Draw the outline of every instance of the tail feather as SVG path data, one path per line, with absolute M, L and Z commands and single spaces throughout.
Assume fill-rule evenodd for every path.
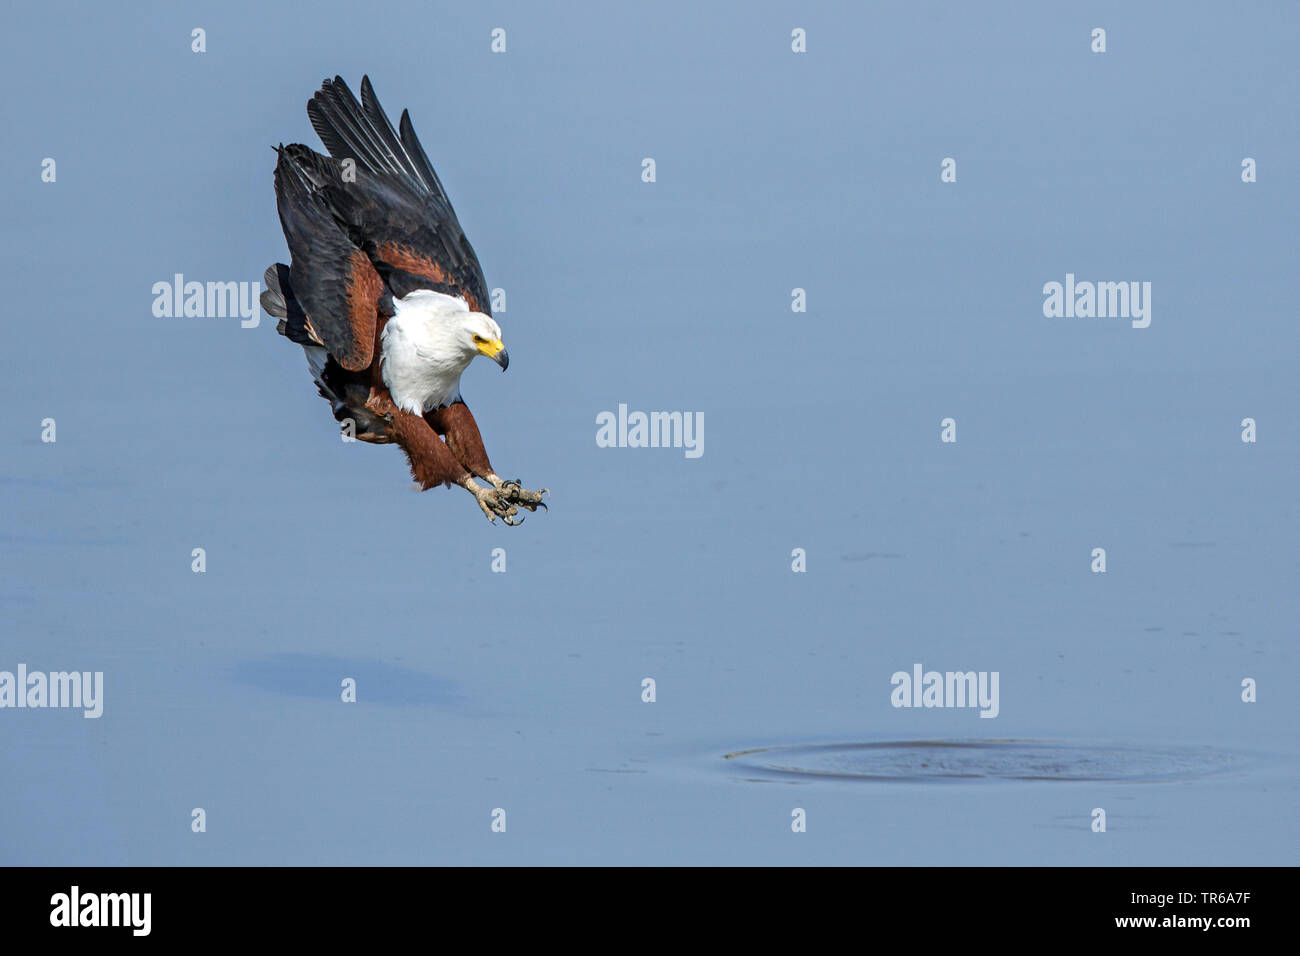
M 319 341 L 312 335 L 307 318 L 292 292 L 289 267 L 281 263 L 276 263 L 269 266 L 264 274 L 264 290 L 259 297 L 263 309 L 270 315 L 278 319 L 277 332 L 294 342 L 303 346 L 320 345 Z
M 320 395 L 330 403 L 335 419 L 342 423 L 351 422 L 356 440 L 378 444 L 393 442 L 386 420 L 372 413 L 365 405 L 370 392 L 364 378 L 344 371 L 336 364 L 332 365 L 328 350 L 309 336 L 300 308 L 292 294 L 287 266 L 277 263 L 268 268 L 264 276 L 265 291 L 260 295 L 262 306 L 271 316 L 279 318 L 276 331 L 303 347 L 311 375 Z
M 268 267 L 264 274 L 263 286 L 265 290 L 259 297 L 262 308 L 273 317 L 283 319 L 287 317 L 287 304 L 279 285 L 278 269 L 283 266 L 277 263 Z M 283 328 L 280 333 L 284 334 Z

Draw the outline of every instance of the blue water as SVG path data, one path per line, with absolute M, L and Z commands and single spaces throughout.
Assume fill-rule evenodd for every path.
M 0 864 L 361 863 L 1296 864 L 1297 486 L 1300 476 L 1295 298 L 1296 9 L 1108 3 L 1077 11 L 1019 4 L 725 5 L 376 7 L 328 0 L 308 5 L 117 9 L 55 3 L 14 11 L 0 44 L 4 283 L 8 300 L 0 426 L 0 669 L 103 671 L 105 712 L 0 709 Z M 271 192 L 272 143 L 315 140 L 302 107 L 324 76 L 368 74 L 394 119 L 407 106 L 494 287 L 505 288 L 509 373 L 476 362 L 463 385 L 500 473 L 552 489 L 551 509 L 513 530 L 489 525 L 460 489 L 415 493 L 396 449 L 343 443 L 296 350 L 269 321 L 154 317 L 155 281 L 254 281 L 285 252 Z M 979 738 L 1043 739 L 1249 755 L 1229 771 L 1162 780 L 899 782 L 754 777 L 724 754 L 782 745 Z M 891 707 L 890 675 L 914 666 L 1000 673 L 1000 712 Z M 1042 286 L 1070 273 L 1082 280 L 1152 282 L 1152 321 L 1044 318 Z M 703 413 L 704 451 L 596 447 L 596 415 L 618 407 Z M 1107 28 L 1108 52 L 1088 50 L 1094 26 Z M 490 53 L 492 28 L 507 30 L 507 53 Z M 943 158 L 957 159 L 957 182 L 939 182 Z M 807 54 L 790 52 L 793 28 L 807 30 Z M 1242 158 L 1257 160 L 1258 182 L 1241 182 Z M 807 313 L 791 312 L 792 289 L 806 289 Z M 1090 572 L 1095 547 L 1106 548 L 1107 573 Z M 1258 702 L 1241 702 L 1244 678 L 1258 681 Z M 190 52 L 193 28 L 206 29 L 206 53 Z

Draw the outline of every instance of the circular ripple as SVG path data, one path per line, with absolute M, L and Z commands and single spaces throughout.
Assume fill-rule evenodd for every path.
M 933 740 L 766 747 L 726 754 L 735 767 L 768 778 L 805 777 L 882 781 L 999 780 L 1154 782 L 1184 780 L 1228 772 L 1244 765 L 1241 756 L 1208 748 L 1147 747 L 1072 743 L 1032 740 L 986 740 Z

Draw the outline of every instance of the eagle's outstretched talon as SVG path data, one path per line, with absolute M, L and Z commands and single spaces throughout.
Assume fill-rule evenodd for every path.
M 496 489 L 490 488 L 477 487 L 471 489 L 481 509 L 491 522 L 495 522 L 495 517 L 500 517 L 509 525 L 513 526 L 519 523 L 510 520 L 518 514 L 518 508 L 500 495 Z
M 539 506 L 544 510 L 549 510 L 543 499 L 544 495 L 549 493 L 549 488 L 534 492 L 523 488 L 520 481 L 516 479 L 502 482 L 498 489 L 505 498 L 513 504 L 519 505 L 534 513 Z

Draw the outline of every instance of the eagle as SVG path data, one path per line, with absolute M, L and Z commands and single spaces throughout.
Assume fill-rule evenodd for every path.
M 462 372 L 480 354 L 507 370 L 510 359 L 493 316 L 482 269 L 404 109 L 395 131 L 366 76 L 362 78 L 360 102 L 340 76 L 324 83 L 307 104 L 309 120 L 330 154 L 325 156 L 302 144 L 278 145 L 274 179 L 277 208 L 291 261 L 267 268 L 261 302 L 282 335 L 303 348 L 314 382 L 348 435 L 363 442 L 400 445 L 421 490 L 456 484 L 470 492 L 489 521 L 516 525 L 524 521 L 519 509 L 544 509 L 547 490 L 529 491 L 518 481 L 501 480 L 489 460 L 477 424 L 459 391 Z

